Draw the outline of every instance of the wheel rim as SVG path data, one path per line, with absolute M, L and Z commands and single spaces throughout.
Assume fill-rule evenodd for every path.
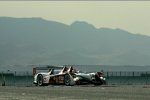
M 42 75 L 38 75 L 37 82 L 39 86 L 42 86 L 43 84 L 43 76 Z
M 70 77 L 67 73 L 67 75 L 65 75 L 65 85 L 70 85 Z

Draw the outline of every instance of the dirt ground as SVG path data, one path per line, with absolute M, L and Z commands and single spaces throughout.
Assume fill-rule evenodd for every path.
M 54 86 L 36 87 L 25 87 L 7 86 L 0 86 L 0 100 L 150 100 L 150 86 L 96 86 L 98 87 L 92 86 Z

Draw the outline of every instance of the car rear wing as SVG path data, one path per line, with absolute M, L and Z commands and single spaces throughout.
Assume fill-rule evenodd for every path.
M 50 66 L 49 65 L 45 66 L 35 67 L 33 69 L 33 77 L 37 72 L 37 70 L 48 70 L 49 72 L 53 69 L 55 69 L 59 70 L 63 68 L 63 66 Z

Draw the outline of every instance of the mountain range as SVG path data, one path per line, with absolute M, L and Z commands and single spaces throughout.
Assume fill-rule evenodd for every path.
M 104 28 L 95 28 L 93 25 L 86 22 L 78 21 L 73 22 L 70 26 L 59 22 L 51 21 L 46 20 L 41 18 L 20 18 L 4 17 L 0 17 L 0 65 L 27 65 L 36 64 L 65 65 L 70 64 L 75 65 L 73 64 L 84 65 L 97 65 L 101 64 L 108 65 L 150 65 L 150 37 L 145 35 L 138 34 L 134 34 L 122 29 L 116 28 L 118 29 Z

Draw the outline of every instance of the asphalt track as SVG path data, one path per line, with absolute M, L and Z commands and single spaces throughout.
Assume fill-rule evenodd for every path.
M 134 86 L 130 85 L 132 86 L 52 86 L 38 87 L 32 86 L 34 87 L 26 87 L 8 86 L 0 86 L 0 100 L 150 100 L 150 87 L 149 85 L 143 86 Z

